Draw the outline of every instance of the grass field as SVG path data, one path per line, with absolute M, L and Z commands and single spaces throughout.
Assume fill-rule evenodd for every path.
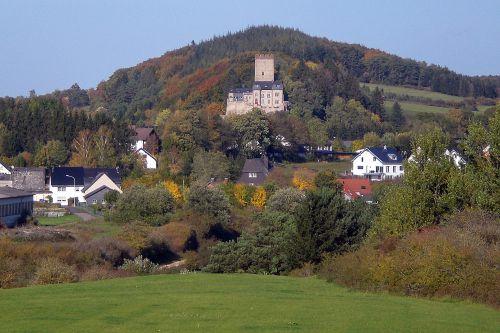
M 0 325 L 2 332 L 21 333 L 94 332 L 454 332 L 497 332 L 500 325 L 500 312 L 482 305 L 454 302 L 446 302 L 349 291 L 315 278 L 294 278 L 273 276 L 188 274 L 184 275 L 162 275 L 73 284 L 41 286 L 18 289 L 0 290 Z
M 404 114 L 412 114 L 421 112 L 424 113 L 439 113 L 446 114 L 449 110 L 449 108 L 440 107 L 410 102 L 399 102 L 399 103 Z M 387 111 L 392 110 L 392 108 L 394 101 L 387 100 L 383 103 Z
M 47 226 L 53 226 L 77 222 L 81 221 L 81 220 L 78 216 L 74 215 L 64 215 L 66 216 L 58 217 L 37 217 L 37 219 L 40 225 Z
M 322 162 L 291 163 L 287 163 L 280 166 L 275 166 L 271 171 L 266 181 L 275 183 L 280 186 L 284 187 L 288 186 L 292 186 L 292 182 L 294 171 L 298 169 L 303 168 L 309 169 L 314 172 L 319 172 L 327 170 L 334 170 L 338 174 L 339 174 L 351 169 L 351 160 L 344 160 L 346 161 Z
M 455 96 L 431 91 L 427 90 L 423 90 L 412 88 L 398 86 L 394 86 L 381 84 L 361 83 L 361 87 L 366 86 L 371 90 L 375 89 L 376 86 L 388 93 L 393 93 L 399 95 L 405 95 L 417 97 L 429 98 L 435 100 L 440 100 L 452 102 L 461 102 L 463 99 L 463 97 Z

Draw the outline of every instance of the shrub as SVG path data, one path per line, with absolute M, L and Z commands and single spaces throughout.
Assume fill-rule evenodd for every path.
M 80 242 L 74 245 L 78 252 L 90 252 L 93 258 L 97 260 L 101 260 L 116 267 L 121 265 L 124 259 L 134 257 L 135 251 L 123 240 L 108 237 L 104 237 L 84 242 Z
M 161 227 L 158 231 L 166 240 L 170 246 L 171 250 L 177 253 L 193 250 L 197 250 L 198 246 L 196 238 L 196 232 L 192 230 L 190 226 L 184 223 L 173 222 Z
M 302 168 L 294 172 L 294 175 L 292 181 L 293 186 L 299 189 L 300 190 L 309 190 L 313 188 L 314 186 L 314 172 L 308 169 Z
M 147 243 L 148 237 L 153 227 L 143 222 L 137 221 L 128 224 L 124 226 L 121 232 L 118 236 L 122 240 L 123 240 L 131 247 L 137 251 L 142 251 L 142 249 L 146 247 Z
M 56 258 L 48 257 L 50 258 L 42 259 L 42 260 L 37 270 L 35 275 L 34 284 L 55 284 L 62 283 L 75 282 L 78 280 L 78 276 L 74 268 L 62 262 Z
M 500 237 L 500 224 L 497 217 L 475 212 L 465 212 L 452 217 L 448 225 L 440 227 L 429 227 L 413 233 L 401 239 L 395 237 L 366 244 L 356 251 L 335 257 L 330 257 L 322 263 L 321 276 L 346 286 L 369 290 L 385 290 L 406 295 L 414 295 L 435 297 L 450 296 L 455 298 L 470 299 L 495 305 L 500 305 L 500 273 L 498 269 L 498 249 Z
M 156 230 L 149 234 L 145 245 L 141 252 L 144 257 L 151 260 L 156 263 L 165 263 L 170 262 L 179 258 L 179 256 L 171 250 L 168 239 L 164 233 L 159 230 Z
M 125 258 L 124 264 L 119 268 L 122 270 L 140 275 L 145 274 L 150 274 L 155 273 L 159 271 L 159 266 L 151 261 L 147 258 L 143 258 L 141 255 L 132 260 Z
M 262 187 L 257 187 L 251 200 L 251 204 L 256 208 L 260 209 L 264 208 L 265 205 L 267 200 L 267 194 L 264 188 Z
M 157 226 L 167 223 L 174 208 L 174 201 L 171 195 L 166 189 L 161 187 L 147 188 L 142 185 L 133 185 L 122 193 L 112 211 L 106 217 L 111 220 L 118 223 L 128 223 L 134 221 L 143 221 L 151 225 Z
M 188 195 L 187 204 L 189 208 L 196 212 L 208 215 L 215 223 L 219 223 L 224 225 L 230 223 L 230 214 L 229 203 L 223 192 L 217 188 L 210 189 L 203 185 L 199 184 L 194 184 L 190 189 Z
M 299 205 L 303 202 L 305 198 L 305 194 L 299 190 L 294 188 L 284 188 L 275 192 L 268 200 L 266 210 L 293 214 L 296 210 Z

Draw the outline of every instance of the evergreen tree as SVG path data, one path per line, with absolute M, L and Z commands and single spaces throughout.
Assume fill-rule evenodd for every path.
M 396 101 L 393 106 L 392 109 L 391 119 L 394 127 L 396 131 L 399 131 L 404 124 L 405 120 L 404 115 L 403 117 L 402 110 L 400 104 Z

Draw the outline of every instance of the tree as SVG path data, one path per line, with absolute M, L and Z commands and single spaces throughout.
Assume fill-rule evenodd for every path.
M 167 223 L 174 210 L 174 202 L 172 197 L 167 190 L 161 187 L 147 188 L 142 185 L 133 185 L 125 190 L 119 197 L 114 208 L 111 211 L 108 218 L 117 223 L 128 223 L 136 221 L 148 223 L 148 225 L 158 226 Z
M 0 123 L 0 156 L 5 156 L 10 154 L 11 153 L 10 144 L 10 132 L 7 128 L 3 123 Z
M 210 189 L 202 184 L 193 184 L 189 190 L 187 198 L 187 206 L 191 209 L 207 216 L 212 220 L 214 224 L 219 223 L 226 226 L 230 221 L 230 216 L 229 203 L 223 192 L 217 188 Z
M 241 152 L 248 158 L 255 157 L 259 157 L 264 153 L 271 142 L 270 137 L 269 122 L 265 114 L 260 109 L 255 109 L 245 114 L 232 116 L 227 119 L 231 125 L 237 136 L 237 145 Z
M 300 190 L 308 190 L 313 188 L 314 186 L 314 171 L 313 173 L 310 169 L 302 168 L 295 171 L 293 177 L 292 182 L 293 186 L 299 189 Z
M 376 89 L 372 92 L 371 97 L 371 105 L 370 109 L 373 113 L 377 114 L 380 118 L 380 120 L 385 120 L 385 118 L 384 99 L 382 93 L 382 91 L 377 87 L 374 88 Z
M 179 187 L 175 182 L 171 180 L 166 180 L 168 181 L 163 182 L 163 185 L 167 190 L 173 198 L 176 203 L 179 204 L 183 201 L 183 196 Z
M 342 253 L 356 248 L 361 242 L 370 226 L 372 214 L 370 207 L 362 202 L 358 201 L 352 202 L 346 201 L 343 194 L 338 188 L 332 189 L 322 187 L 310 192 L 306 193 L 306 199 L 298 209 L 296 218 L 298 235 L 298 247 L 300 250 L 302 262 L 320 262 L 323 253 Z
M 405 120 L 404 115 L 403 117 L 402 110 L 400 105 L 397 101 L 393 104 L 391 118 L 391 123 L 392 121 L 395 130 L 398 131 L 401 129 L 404 124 Z
M 259 209 L 263 209 L 266 204 L 267 198 L 267 194 L 264 188 L 259 186 L 260 187 L 257 187 L 253 195 L 251 200 L 251 204 L 255 207 Z
M 297 230 L 292 216 L 286 213 L 272 212 L 259 213 L 258 219 L 259 223 L 255 235 L 244 233 L 235 241 L 224 242 L 220 242 L 213 247 L 209 262 L 205 269 L 207 272 L 222 273 L 226 273 L 242 271 L 250 273 L 261 274 L 280 274 L 288 272 L 293 269 L 299 267 L 300 264 L 296 242 L 297 236 Z
M 266 210 L 279 212 L 284 213 L 294 214 L 297 208 L 305 199 L 305 194 L 301 191 L 295 188 L 284 188 L 277 190 L 274 194 L 270 196 L 266 206 Z
M 381 140 L 379 136 L 377 134 L 373 132 L 368 132 L 370 133 L 366 133 L 363 137 L 363 143 L 364 147 L 373 147 L 380 146 L 381 144 Z
M 337 181 L 337 175 L 335 171 L 333 170 L 327 170 L 319 172 L 315 177 L 314 180 L 314 184 L 316 188 L 323 188 L 323 187 L 337 190 L 342 188 L 341 184 Z
M 113 140 L 112 131 L 106 126 L 101 126 L 98 130 L 93 137 L 93 150 L 92 154 L 95 159 L 96 165 L 100 167 L 114 167 L 116 164 L 116 157 L 115 150 L 113 144 Z
M 220 179 L 228 178 L 230 175 L 230 164 L 228 159 L 223 153 L 219 152 L 207 152 L 203 150 L 198 150 L 200 151 L 196 152 L 193 158 L 192 171 L 191 175 L 193 179 L 198 181 L 207 182 L 213 178 Z
M 72 147 L 72 153 L 70 163 L 71 166 L 78 166 L 91 167 L 95 166 L 95 159 L 93 155 L 93 147 L 94 141 L 90 130 L 83 130 L 79 132 L 77 137 L 73 140 Z
M 50 140 L 44 145 L 39 147 L 36 151 L 34 161 L 36 165 L 40 166 L 51 167 L 55 166 L 62 165 L 67 161 L 68 156 L 68 152 L 66 148 L 62 142 L 57 140 Z

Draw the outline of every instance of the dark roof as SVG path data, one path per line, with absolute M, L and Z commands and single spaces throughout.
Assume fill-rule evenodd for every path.
M 266 164 L 263 159 L 259 158 L 255 158 L 253 159 L 246 159 L 242 172 L 245 173 L 251 172 L 254 173 L 268 173 L 269 168 Z
M 84 167 L 54 167 L 51 171 L 51 186 L 73 186 L 74 182 L 78 186 L 84 186 Z M 74 177 L 75 178 L 67 177 L 66 175 Z
M 136 127 L 134 129 L 136 133 L 134 137 L 132 138 L 139 140 L 147 140 L 151 134 L 153 131 L 154 133 L 154 128 L 150 127 Z
M 92 196 L 101 191 L 107 189 L 111 191 L 113 190 L 108 187 L 104 185 L 102 186 L 91 192 L 84 195 L 84 197 L 85 199 Z
M 0 187 L 0 199 L 7 199 L 11 198 L 22 197 L 33 196 L 33 193 L 28 192 L 9 187 Z
M 86 185 L 93 182 L 95 178 L 101 174 L 101 173 L 105 173 L 114 183 L 118 185 L 121 184 L 121 178 L 119 173 L 117 169 L 115 168 L 84 168 L 84 184 Z
M 390 147 L 368 147 L 367 149 L 379 159 L 382 163 L 387 164 L 398 164 L 402 163 L 403 159 L 402 155 L 400 153 L 396 148 Z
M 229 90 L 230 93 L 238 93 L 236 94 L 251 93 L 252 91 L 252 89 L 248 88 L 234 88 Z
M 281 90 L 283 89 L 283 85 L 282 82 L 278 81 L 255 81 L 253 85 L 253 89 L 270 90 Z
M 109 176 L 111 180 L 117 184 L 121 184 L 121 179 L 117 169 L 111 168 L 94 168 L 72 167 L 54 167 L 51 172 L 51 186 L 73 186 L 73 178 L 65 176 L 67 175 L 71 176 L 75 178 L 75 184 L 78 186 L 84 186 L 92 183 L 97 176 L 101 173 L 105 173 Z

